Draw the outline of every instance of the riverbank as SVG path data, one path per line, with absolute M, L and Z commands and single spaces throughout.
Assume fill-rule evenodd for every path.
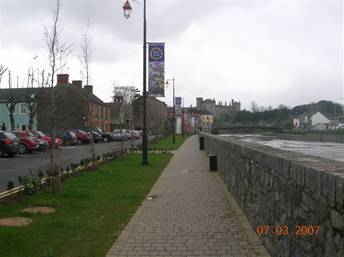
M 327 142 L 340 143 L 344 143 L 344 135 L 342 134 L 336 134 L 320 133 L 322 132 L 316 133 L 293 133 L 275 132 L 271 134 L 273 135 L 280 139 L 287 140 L 303 141 L 318 142 Z

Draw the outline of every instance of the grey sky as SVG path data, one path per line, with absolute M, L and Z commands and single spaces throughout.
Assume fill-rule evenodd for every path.
M 343 71 L 343 2 L 339 0 L 239 0 L 148 0 L 148 41 L 166 42 L 166 78 L 176 76 L 176 95 L 185 97 L 185 105 L 194 104 L 197 96 L 209 97 L 224 102 L 233 98 L 242 102 L 245 108 L 249 108 L 251 100 L 263 106 L 269 105 L 276 106 L 281 103 L 290 106 L 324 99 L 343 102 Z M 91 69 L 91 80 L 97 94 L 104 100 L 109 101 L 114 81 L 119 85 L 129 85 L 142 89 L 142 8 L 132 2 L 133 11 L 130 19 L 125 19 L 122 10 L 123 0 L 63 0 L 62 19 L 64 40 L 74 44 L 73 57 L 63 72 L 69 72 L 72 80 L 81 78 L 81 66 L 78 60 L 80 38 L 89 19 L 92 25 L 94 53 Z M 0 63 L 9 66 L 14 76 L 19 75 L 21 86 L 29 66 L 42 68 L 46 63 L 46 48 L 43 39 L 43 26 L 49 24 L 55 0 L 0 0 Z M 166 103 L 172 103 L 171 88 L 166 88 Z M 7 86 L 6 77 L 2 83 L 2 87 Z M 37 54 L 39 59 L 33 59 Z

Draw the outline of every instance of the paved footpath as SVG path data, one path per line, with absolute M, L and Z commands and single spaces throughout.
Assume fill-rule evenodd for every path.
M 238 207 L 217 173 L 208 171 L 208 161 L 205 153 L 198 148 L 198 136 L 193 136 L 187 140 L 175 154 L 172 160 L 159 179 L 144 202 L 139 208 L 110 250 L 106 257 L 148 257 L 163 256 L 170 257 L 174 256 L 235 257 L 269 257 L 267 252 L 248 223 L 246 218 Z

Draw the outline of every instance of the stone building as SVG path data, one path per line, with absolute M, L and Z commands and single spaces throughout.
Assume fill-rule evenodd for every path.
M 147 122 L 147 128 L 151 133 L 156 134 L 164 134 L 166 126 L 167 120 L 167 105 L 163 102 L 154 97 L 150 96 L 146 98 Z M 142 129 L 143 125 L 143 113 L 142 96 L 137 98 L 133 102 L 133 119 L 134 129 Z
M 57 83 L 54 88 L 55 110 L 55 130 L 68 129 L 73 129 L 93 127 L 98 127 L 105 131 L 109 131 L 110 127 L 110 108 L 101 100 L 93 94 L 93 87 L 89 85 L 82 86 L 82 81 L 75 81 L 69 83 L 69 74 L 57 74 Z M 37 109 L 33 124 L 33 129 L 37 129 L 49 133 L 51 128 L 52 108 L 52 88 L 16 88 L 8 89 L 7 94 L 13 96 L 19 105 L 19 114 L 24 115 L 24 108 L 22 104 L 25 99 L 30 99 L 30 101 L 35 103 Z M 0 94 L 3 98 L 5 94 L 4 89 L 0 89 Z M 21 125 L 20 129 L 27 129 L 26 124 L 19 124 Z M 28 122 L 27 118 L 22 117 L 23 122 Z M 26 110 L 26 116 L 29 115 Z
M 202 97 L 197 97 L 196 100 L 196 106 L 197 110 L 207 110 L 214 115 L 215 119 L 221 119 L 222 116 L 227 113 L 231 113 L 236 112 L 241 110 L 241 103 L 237 102 L 232 99 L 231 102 L 225 102 L 225 104 L 222 103 L 224 102 L 220 102 L 219 101 L 217 105 L 215 99 L 211 100 L 212 99 L 205 99 L 204 101 Z
M 89 85 L 83 86 L 80 80 L 73 81 L 69 83 L 69 74 L 57 74 L 57 83 L 54 89 L 56 108 L 56 129 L 62 129 L 89 128 L 98 127 L 105 131 L 110 131 L 110 108 L 100 99 L 93 93 L 93 86 Z M 50 114 L 40 119 L 38 115 L 38 125 L 44 130 L 49 127 L 49 120 Z M 44 105 L 51 106 L 51 99 L 48 95 L 43 98 L 46 101 Z

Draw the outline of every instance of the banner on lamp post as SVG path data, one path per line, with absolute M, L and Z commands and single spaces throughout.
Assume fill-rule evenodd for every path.
M 165 95 L 165 80 L 164 76 L 165 70 L 165 43 L 149 43 L 149 49 L 148 47 L 149 53 L 149 87 L 148 92 L 149 90 L 150 95 L 158 97 L 164 97 Z
M 182 98 L 180 97 L 175 97 L 175 103 L 176 115 L 180 115 L 181 113 L 182 102 Z
M 182 98 L 180 97 L 175 97 L 175 105 L 181 107 L 182 102 Z

